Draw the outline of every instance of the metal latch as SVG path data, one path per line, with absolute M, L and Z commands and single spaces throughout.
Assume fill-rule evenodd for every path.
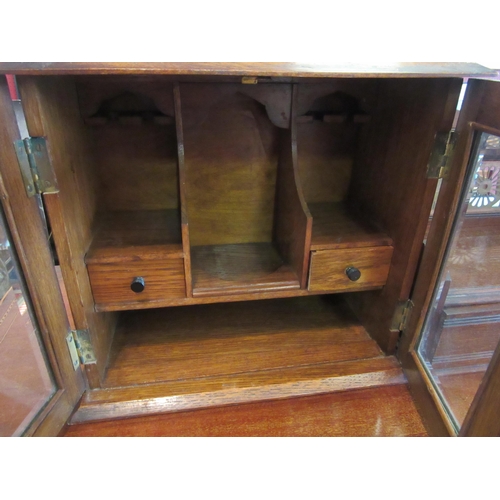
M 46 139 L 43 137 L 37 137 L 14 141 L 14 144 L 27 195 L 31 197 L 37 194 L 57 193 L 59 191 L 49 156 Z
M 457 140 L 457 134 L 454 130 L 447 133 L 438 133 L 436 134 L 434 147 L 430 157 L 427 173 L 427 177 L 438 179 L 446 177 L 448 175 L 451 163 L 451 159 Z
M 400 302 L 396 307 L 392 320 L 390 329 L 393 331 L 404 331 L 409 321 L 414 305 L 412 301 L 410 299 Z

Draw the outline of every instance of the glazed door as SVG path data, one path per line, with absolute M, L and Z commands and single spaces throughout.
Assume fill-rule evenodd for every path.
M 443 181 L 431 223 L 413 296 L 414 310 L 408 328 L 403 334 L 400 354 L 415 398 L 429 430 L 434 434 L 499 436 L 500 432 L 500 399 L 498 395 L 500 388 L 500 82 L 488 81 L 470 81 L 458 123 L 456 149 L 449 174 Z
M 27 196 L 14 146 L 20 136 L 5 77 L 1 77 L 0 83 L 0 311 L 2 315 L 0 323 L 0 426 L 2 435 L 57 435 L 66 422 L 84 390 L 84 380 L 78 360 L 72 360 L 66 339 L 70 331 L 70 325 L 49 243 L 40 196 Z

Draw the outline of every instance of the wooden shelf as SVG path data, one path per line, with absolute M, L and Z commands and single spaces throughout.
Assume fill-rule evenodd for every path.
M 357 248 L 377 246 L 392 246 L 392 239 L 388 236 L 375 229 L 365 222 L 353 218 L 352 213 L 345 207 L 343 203 L 331 203 L 311 203 L 308 205 L 313 218 L 313 223 L 311 245 L 311 250 L 343 249 L 350 248 Z
M 181 237 L 180 218 L 178 210 L 168 209 L 169 210 L 121 211 L 108 212 L 100 215 L 97 220 L 95 237 L 85 259 L 87 264 L 106 263 L 113 263 L 140 258 L 144 260 L 151 260 L 168 257 L 183 257 Z
M 249 243 L 243 244 L 191 247 L 193 286 L 193 297 L 228 295 L 253 292 L 275 291 L 300 288 L 298 277 L 291 267 L 285 264 L 272 243 Z
M 242 377 L 243 373 L 267 370 L 276 370 L 325 363 L 335 363 L 383 356 L 380 350 L 354 316 L 340 296 L 334 297 L 311 296 L 307 297 L 191 306 L 129 312 L 123 314 L 115 335 L 105 385 L 106 389 L 184 380 L 192 388 L 184 387 L 183 391 L 198 390 L 201 377 L 224 377 L 228 383 Z

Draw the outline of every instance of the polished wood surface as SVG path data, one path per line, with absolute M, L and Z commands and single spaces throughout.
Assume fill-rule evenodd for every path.
M 278 167 L 274 230 L 274 238 L 282 256 L 292 267 L 299 279 L 301 288 L 306 288 L 307 282 L 312 224 L 312 217 L 308 209 L 303 193 L 298 172 L 295 113 L 293 109 L 296 98 L 297 86 L 294 86 L 292 104 L 292 119 L 290 132 L 286 131 L 282 134 L 281 153 Z
M 105 387 L 119 387 L 173 380 L 191 379 L 259 370 L 266 370 L 321 363 L 328 363 L 381 356 L 380 351 L 340 298 L 305 297 L 267 301 L 254 301 L 151 310 L 123 314 L 111 352 Z
M 69 330 L 69 326 L 48 242 L 48 238 L 36 197 L 28 198 L 21 175 L 13 143 L 20 138 L 13 109 L 5 79 L 0 78 L 0 195 L 6 219 L 12 236 L 11 243 L 16 249 L 29 292 L 39 331 L 58 391 L 46 407 L 28 429 L 27 434 L 56 435 L 69 417 L 84 389 L 84 381 L 81 370 L 74 371 L 71 361 L 67 353 L 67 346 L 65 338 Z
M 120 262 L 130 260 L 161 258 L 163 257 L 182 258 L 183 254 L 179 211 L 175 209 L 169 210 L 129 211 L 105 212 L 97 215 L 94 232 L 95 236 L 85 258 L 86 264 Z
M 483 289 L 488 289 L 488 295 L 495 296 L 498 301 L 500 297 L 500 216 L 493 215 L 489 216 L 466 216 L 462 223 L 452 252 L 447 261 L 447 271 L 450 275 L 451 281 L 450 292 L 451 298 L 456 303 L 464 304 L 470 301 L 474 301 L 476 295 L 481 295 Z
M 301 83 L 297 85 L 296 109 L 298 165 L 305 198 L 308 203 L 340 202 L 346 199 L 361 128 L 358 117 L 364 116 L 368 119 L 378 90 L 377 81 L 359 79 L 336 79 L 313 84 Z
M 102 209 L 131 211 L 132 210 L 156 210 L 175 209 L 179 208 L 177 169 L 177 149 L 175 128 L 173 124 L 167 127 L 159 126 L 154 123 L 146 122 L 135 126 L 113 121 L 99 127 L 88 127 L 95 152 L 95 165 L 96 175 L 102 191 Z
M 371 119 L 356 156 L 352 177 L 348 200 L 349 207 L 380 227 L 393 239 L 394 253 L 387 282 L 382 291 L 353 295 L 351 305 L 357 311 L 370 334 L 388 352 L 394 352 L 400 331 L 391 331 L 392 317 L 398 303 L 409 298 L 419 259 L 427 223 L 436 187 L 436 179 L 427 179 L 427 166 L 437 132 L 451 129 L 462 80 L 444 78 L 440 80 L 381 80 L 377 105 L 371 115 Z
M 104 389 L 87 392 L 78 409 L 71 419 L 73 423 L 182 411 L 191 409 L 230 405 L 259 401 L 265 401 L 378 386 L 391 385 L 405 382 L 401 368 L 394 357 L 379 357 L 364 359 L 357 359 L 349 361 L 237 373 L 226 375 L 150 384 L 138 387 Z
M 182 110 L 185 167 L 186 171 L 186 190 L 191 246 L 200 246 L 271 242 L 272 238 L 279 140 L 279 130 L 268 117 L 265 106 L 248 95 L 248 85 L 181 84 L 180 91 Z
M 321 250 L 311 252 L 311 263 L 310 276 L 308 288 L 314 291 L 331 291 L 340 292 L 367 289 L 384 286 L 388 276 L 393 251 L 393 247 L 387 246 L 336 250 Z M 345 272 L 349 267 L 353 267 L 360 271 L 361 275 L 357 281 L 351 281 Z
M 97 362 L 92 364 L 85 365 L 88 379 L 92 387 L 98 387 L 106 369 L 106 362 L 113 335 L 116 318 L 114 314 L 100 314 L 95 312 L 91 288 L 84 261 L 84 257 L 92 240 L 94 217 L 99 205 L 99 188 L 94 168 L 95 163 L 88 131 L 81 120 L 75 84 L 72 79 L 44 78 L 40 79 L 26 77 L 17 79 L 30 135 L 34 137 L 42 136 L 47 137 L 52 166 L 59 186 L 59 193 L 45 196 L 45 204 L 60 262 L 61 269 L 75 323 L 78 329 L 89 329 Z
M 343 77 L 347 78 L 358 77 L 396 77 L 403 78 L 407 77 L 480 76 L 497 76 L 496 72 L 478 64 L 472 63 L 449 63 L 444 62 L 424 63 L 405 63 L 375 64 L 371 65 L 358 63 L 316 64 L 285 62 L 249 62 L 243 63 L 233 62 L 147 63 L 85 62 L 75 63 L 47 62 L 17 63 L 13 62 L 0 64 L 0 73 L 25 74 L 141 74 L 206 75 L 300 77 Z
M 365 247 L 386 246 L 392 246 L 392 239 L 372 226 L 365 220 L 356 218 L 348 208 L 342 203 L 329 202 L 331 203 L 309 203 L 308 206 L 313 217 L 313 224 L 311 244 L 311 250 L 344 249 Z
M 120 303 L 127 304 L 134 302 L 147 306 L 149 301 L 159 298 L 182 298 L 186 296 L 183 258 L 166 258 L 156 254 L 154 260 L 138 258 L 109 263 L 95 263 L 87 265 L 95 303 L 101 306 L 112 306 Z M 136 293 L 131 288 L 134 279 L 139 277 L 144 280 L 145 287 L 143 291 Z
M 320 291 L 301 290 L 297 284 L 294 288 L 281 288 L 282 283 L 276 289 L 260 291 L 241 291 L 238 293 L 225 293 L 221 290 L 219 295 L 206 295 L 198 297 L 174 298 L 163 297 L 150 300 L 147 305 L 148 308 L 159 308 L 175 306 L 185 306 L 226 302 L 238 302 L 258 300 L 276 299 L 296 297 L 301 297 L 322 295 L 326 292 Z M 123 303 L 96 305 L 96 310 L 100 312 L 113 311 L 126 311 L 131 310 L 144 309 L 145 304 L 134 302 L 123 304 Z
M 499 129 L 500 123 L 498 119 L 500 108 L 497 82 L 470 80 L 457 125 L 458 139 L 453 157 L 449 174 L 442 182 L 420 267 L 413 294 L 414 309 L 420 313 L 410 318 L 409 324 L 402 337 L 400 354 L 417 406 L 425 408 L 429 415 L 428 428 L 430 432 L 435 433 L 435 429 L 450 425 L 449 420 L 442 410 L 442 406 L 424 370 L 417 365 L 415 347 L 421 332 L 432 297 L 455 218 L 449 214 L 455 214 L 462 203 L 460 196 L 469 160 L 475 130 L 483 130 L 483 126 Z M 466 432 L 469 424 L 466 419 L 462 428 L 462 433 Z
M 177 82 L 174 87 L 174 95 L 175 117 L 177 140 L 178 174 L 179 182 L 179 196 L 180 202 L 182 243 L 184 258 L 184 265 L 186 289 L 187 298 L 192 296 L 192 276 L 189 225 L 188 212 L 186 194 L 186 170 L 185 165 L 184 142 L 182 115 L 182 107 L 180 97 L 180 89 Z
M 439 386 L 444 398 L 448 403 L 450 409 L 453 414 L 455 419 L 460 426 L 462 425 L 476 393 L 484 376 L 484 371 L 477 371 L 475 372 L 445 375 L 439 375 Z
M 48 136 L 61 190 L 47 205 L 62 266 L 77 327 L 88 327 L 96 339 L 97 359 L 106 361 L 86 370 L 91 387 L 100 387 L 107 366 L 106 390 L 115 391 L 203 378 L 233 376 L 242 372 L 278 370 L 330 363 L 356 362 L 382 355 L 373 339 L 387 352 L 394 350 L 400 331 L 390 330 L 396 304 L 410 297 L 436 181 L 427 179 L 425 170 L 436 132 L 449 130 L 462 79 L 450 78 L 457 66 L 442 66 L 439 79 L 433 65 L 383 66 L 377 75 L 365 67 L 361 73 L 349 73 L 347 64 L 340 73 L 328 73 L 328 67 L 273 63 L 267 66 L 258 63 L 182 65 L 181 64 L 71 66 L 73 70 L 88 74 L 101 71 L 105 74 L 89 84 L 93 77 L 75 77 L 88 86 L 76 103 L 72 76 L 23 78 L 31 131 Z M 110 343 L 114 330 L 114 314 L 96 314 L 94 310 L 136 308 L 131 303 L 96 305 L 92 297 L 83 259 L 95 234 L 94 215 L 103 209 L 109 213 L 118 210 L 180 209 L 181 255 L 173 259 L 182 264 L 186 297 L 168 298 L 162 294 L 139 306 L 193 305 L 189 307 L 124 313 L 113 347 Z M 353 219 L 373 227 L 385 244 L 389 237 L 395 250 L 383 289 L 346 295 L 358 317 L 352 323 L 330 318 L 326 323 L 336 331 L 317 331 L 319 297 L 299 287 L 305 283 L 311 218 L 307 204 L 343 202 Z M 280 181 L 280 150 L 291 129 L 293 180 L 290 174 L 284 209 L 278 191 L 287 184 Z M 199 262 L 209 277 L 208 294 L 191 298 L 190 287 L 197 277 L 190 260 L 198 248 L 210 248 Z M 288 278 L 262 287 L 260 274 L 279 263 L 291 268 L 297 288 L 288 288 Z M 274 301 L 261 300 L 252 312 L 250 299 L 265 299 L 293 293 L 278 325 L 279 334 L 265 330 L 275 319 Z M 314 252 L 389 251 L 391 244 L 370 247 L 353 238 L 354 248 L 320 248 Z M 147 179 L 138 179 L 137 205 L 128 207 L 134 200 L 134 175 L 139 175 L 141 142 L 150 138 L 154 144 L 144 145 Z M 293 85 L 311 85 L 304 91 L 303 110 L 291 107 Z M 230 245 L 268 246 L 266 251 L 251 251 L 239 260 L 230 250 Z M 110 131 L 109 149 L 122 151 L 107 151 L 105 139 L 96 150 L 105 161 L 95 161 L 89 145 L 98 144 L 105 129 Z M 131 262 L 135 254 L 117 255 L 110 251 L 106 265 Z M 292 237 L 287 241 L 276 230 L 281 222 L 290 223 Z M 132 86 L 144 84 L 145 93 L 130 87 L 123 95 L 115 92 L 129 78 Z M 258 85 L 241 85 L 242 70 L 257 77 Z M 153 121 L 128 106 L 133 101 L 154 114 Z M 495 116 L 484 104 L 478 115 L 487 123 Z M 358 328 L 368 337 L 364 340 L 346 340 Z M 151 251 L 145 260 L 156 265 L 164 258 Z M 308 325 L 299 332 L 301 306 Z M 137 74 L 118 80 L 108 72 Z M 429 78 L 413 78 L 426 68 L 432 72 Z M 355 75 L 367 77 L 354 83 L 347 77 Z M 212 319 L 208 310 L 223 307 Z M 196 301 L 225 303 L 196 306 Z M 295 142 L 294 126 L 303 130 Z M 435 396 L 428 386 L 424 388 L 431 399 Z M 410 371 L 420 369 L 416 358 Z M 156 175 L 161 182 L 148 186 Z M 375 78 L 394 74 L 402 78 Z M 245 284 L 258 284 L 253 292 Z M 295 255 L 286 249 L 294 243 Z M 261 330 L 249 331 L 247 323 Z M 133 128 L 143 131 L 133 137 Z M 47 72 L 58 70 L 49 64 Z M 327 76 L 340 76 L 329 82 Z
M 202 246 L 191 247 L 193 286 L 193 297 L 218 296 L 242 293 L 274 291 L 300 288 L 298 277 L 291 267 L 284 262 L 272 243 L 249 243 L 243 244 Z
M 466 436 L 481 436 L 500 437 L 500 420 L 498 416 L 500 413 L 500 399 L 498 395 L 500 392 L 500 343 L 494 353 L 491 361 L 472 402 L 471 407 L 462 426 L 460 434 Z
M 84 436 L 269 436 L 396 436 L 427 436 L 409 392 L 405 385 L 390 386 L 276 401 L 233 406 L 226 408 L 216 408 L 141 418 L 137 418 L 73 425 L 66 428 L 64 435 L 69 437 Z

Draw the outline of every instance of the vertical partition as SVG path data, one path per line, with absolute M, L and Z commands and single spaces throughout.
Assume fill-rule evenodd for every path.
M 299 278 L 301 288 L 306 288 L 307 282 L 309 257 L 313 220 L 304 198 L 298 172 L 297 141 L 296 105 L 298 88 L 294 84 L 292 96 L 291 119 L 290 129 L 283 131 L 282 136 L 280 161 L 278 167 L 278 174 L 276 194 L 275 239 L 281 254 L 286 261 L 290 263 Z

